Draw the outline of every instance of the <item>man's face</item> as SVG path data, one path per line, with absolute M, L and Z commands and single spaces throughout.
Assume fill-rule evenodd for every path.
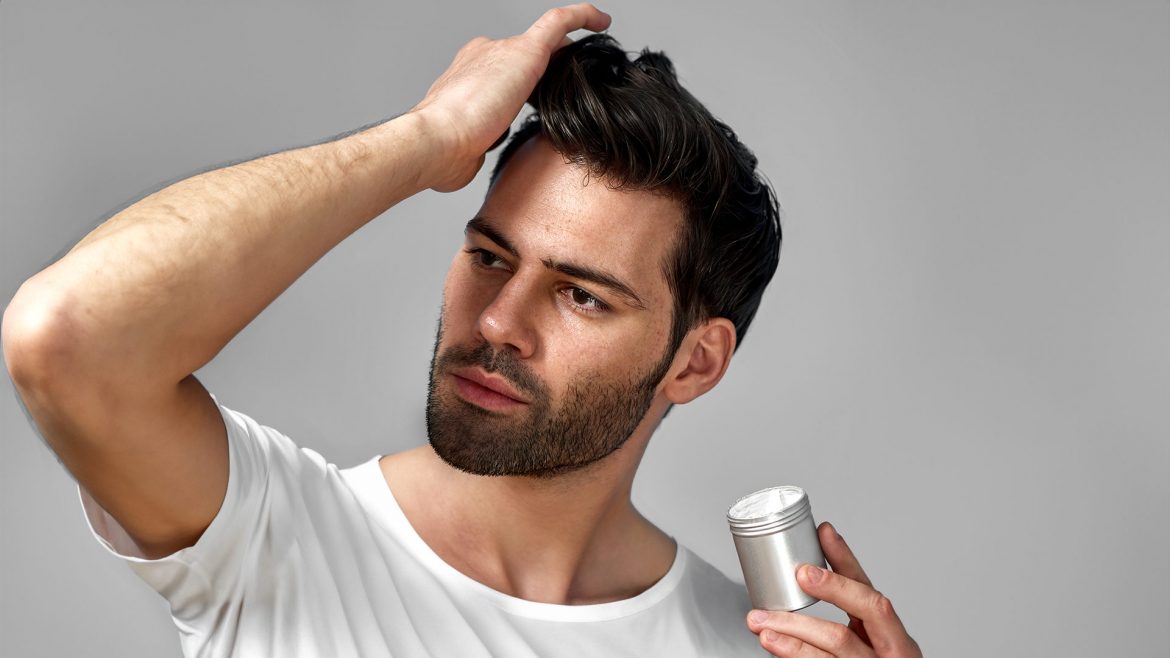
M 598 177 L 585 181 L 586 170 L 567 163 L 539 136 L 519 148 L 500 175 L 476 218 L 469 222 L 464 244 L 449 269 L 431 369 L 427 406 L 428 437 L 437 454 L 452 466 L 477 474 L 548 477 L 572 471 L 602 459 L 621 446 L 640 425 L 674 356 L 668 352 L 672 299 L 662 268 L 683 219 L 677 203 L 649 193 L 611 190 Z

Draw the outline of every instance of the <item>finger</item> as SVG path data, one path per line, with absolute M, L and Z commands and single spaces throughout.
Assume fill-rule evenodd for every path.
M 795 637 L 777 633 L 771 630 L 765 630 L 759 636 L 762 647 L 772 655 L 778 658 L 833 658 L 833 656 Z
M 853 552 L 833 525 L 828 522 L 823 522 L 818 529 L 819 541 L 828 562 L 835 572 L 869 586 L 874 587 L 871 579 L 867 576 Z M 864 642 L 871 643 L 863 621 L 857 617 L 849 614 L 849 626 Z
M 875 654 L 858 636 L 845 626 L 831 621 L 790 612 L 753 610 L 748 617 L 749 629 L 760 634 L 762 645 L 776 656 L 834 656 L 841 658 L 874 658 Z M 780 637 L 773 637 L 772 633 L 778 633 Z
M 537 109 L 538 105 L 537 96 L 538 88 L 534 88 L 526 102 L 533 107 Z M 554 53 L 564 47 L 574 43 L 574 40 L 566 36 L 561 41 L 559 45 L 554 49 Z
M 612 20 L 611 16 L 599 10 L 589 2 L 559 7 L 548 10 L 525 32 L 550 50 L 554 50 L 570 32 L 580 29 L 586 29 L 597 32 L 608 28 Z
M 869 586 L 873 588 L 873 583 L 866 574 L 853 552 L 833 526 L 828 522 L 823 522 L 818 529 L 819 540 L 827 561 L 835 572 Z
M 907 650 L 911 641 L 890 600 L 871 586 L 837 573 L 806 564 L 798 568 L 797 575 L 798 582 L 803 590 L 811 595 L 836 606 L 862 622 L 870 644 L 880 653 Z

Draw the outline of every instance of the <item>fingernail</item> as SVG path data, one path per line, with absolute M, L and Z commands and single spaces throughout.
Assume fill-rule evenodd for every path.
M 758 624 L 766 621 L 768 617 L 767 613 L 759 610 L 755 610 L 750 613 L 749 618 L 751 621 Z
M 767 629 L 762 632 L 762 638 L 767 642 L 774 642 L 778 639 L 779 635 L 774 631 Z
M 810 583 L 817 584 L 823 579 L 824 573 L 822 569 L 813 565 L 805 565 L 804 569 L 806 578 Z

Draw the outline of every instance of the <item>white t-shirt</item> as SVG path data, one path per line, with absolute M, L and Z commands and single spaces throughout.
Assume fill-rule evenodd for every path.
M 264 657 L 503 656 L 767 656 L 743 621 L 750 608 L 745 586 L 734 582 L 679 543 L 674 564 L 663 578 L 641 594 L 625 600 L 591 605 L 559 605 L 523 600 L 489 588 L 445 563 L 417 534 L 397 504 L 375 458 L 351 468 L 340 469 L 310 449 L 297 447 L 289 438 L 239 412 L 226 408 L 214 397 L 227 427 L 230 470 L 226 496 L 219 512 L 197 543 L 160 559 L 146 559 L 121 526 L 82 487 L 78 488 L 88 524 L 98 541 L 168 601 L 186 657 L 248 656 Z

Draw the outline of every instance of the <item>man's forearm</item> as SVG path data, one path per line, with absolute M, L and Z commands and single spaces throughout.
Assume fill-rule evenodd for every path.
M 26 282 L 11 303 L 5 318 L 6 349 L 12 332 L 22 332 L 23 344 L 36 346 L 44 366 L 67 366 L 71 379 L 123 389 L 176 383 L 211 360 L 228 342 L 326 252 L 386 209 L 427 187 L 439 151 L 418 115 L 406 114 L 367 130 L 332 142 L 283 152 L 191 177 L 148 196 L 110 218 L 84 238 L 68 254 Z M 6 326 L 18 311 L 21 327 Z

